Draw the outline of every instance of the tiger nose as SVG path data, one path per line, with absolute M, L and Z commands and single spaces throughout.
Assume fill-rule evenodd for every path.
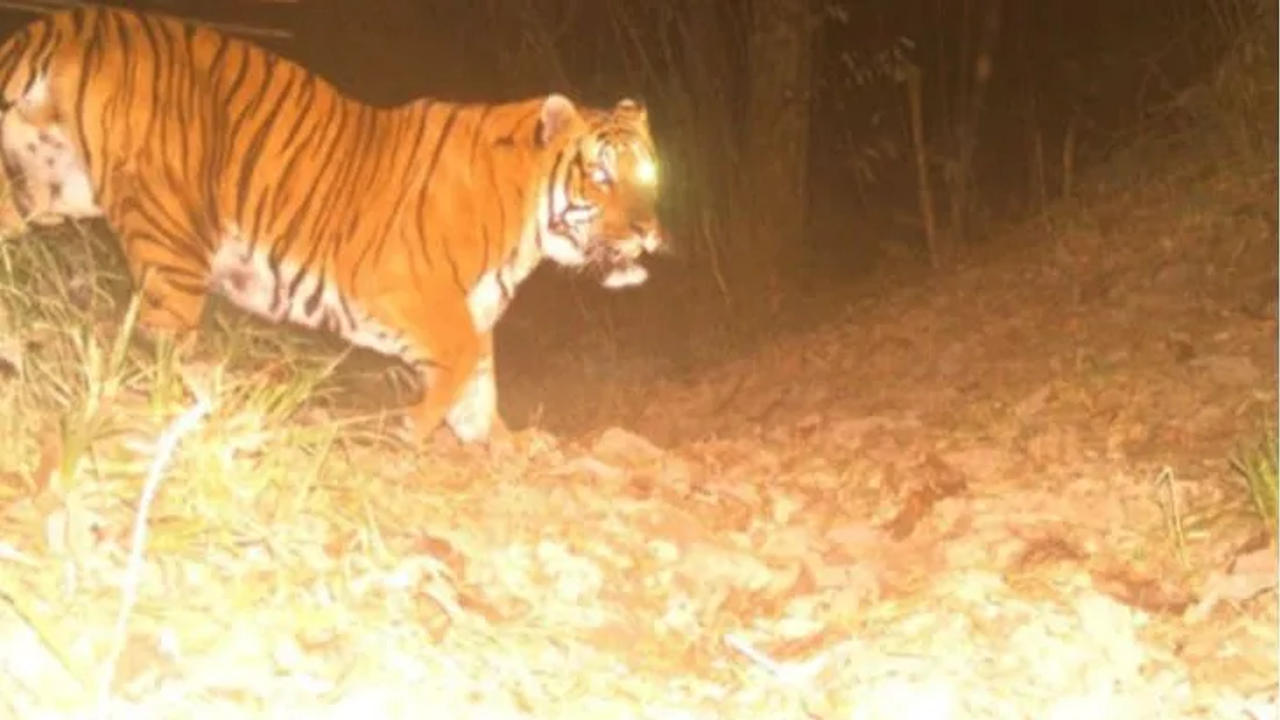
M 657 222 L 652 220 L 642 221 L 633 221 L 630 224 L 631 230 L 641 241 L 641 246 L 645 252 L 653 253 L 659 250 L 662 246 L 663 242 Z

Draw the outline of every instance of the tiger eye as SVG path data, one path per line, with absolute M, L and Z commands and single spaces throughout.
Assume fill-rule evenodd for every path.
M 648 186 L 656 185 L 658 177 L 658 172 L 656 163 L 650 160 L 645 159 L 637 161 L 633 172 L 635 181 L 640 184 Z

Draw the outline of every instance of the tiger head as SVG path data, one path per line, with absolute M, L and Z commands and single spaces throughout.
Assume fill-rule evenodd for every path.
M 617 288 L 644 283 L 649 272 L 638 262 L 643 255 L 665 249 L 656 212 L 658 193 L 658 167 L 645 109 L 633 100 L 623 99 L 610 110 L 579 108 L 564 96 L 552 94 L 543 102 L 538 131 L 540 143 L 554 154 L 546 202 L 544 253 L 552 260 L 565 266 L 586 266 L 599 274 L 604 287 Z

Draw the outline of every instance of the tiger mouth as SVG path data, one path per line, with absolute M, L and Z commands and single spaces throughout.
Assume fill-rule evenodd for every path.
M 601 284 L 608 288 L 619 288 L 641 284 L 648 278 L 648 270 L 637 261 L 647 253 L 646 243 L 639 238 L 634 238 L 619 244 L 602 241 L 593 244 L 592 251 L 588 253 L 588 264 L 595 273 L 599 275 Z
M 648 277 L 648 270 L 639 264 L 633 262 L 615 266 L 604 272 L 600 282 L 604 288 L 615 289 L 633 286 L 644 283 Z
M 643 249 L 637 245 L 617 245 L 604 242 L 594 243 L 592 248 L 588 253 L 588 263 L 608 266 L 635 262 L 644 254 Z

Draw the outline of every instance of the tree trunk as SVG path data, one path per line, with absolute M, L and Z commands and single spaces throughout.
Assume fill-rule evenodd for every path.
M 742 248 L 742 256 L 749 256 L 751 281 L 775 282 L 774 269 L 779 267 L 787 250 L 801 248 L 807 205 L 807 180 L 811 77 L 812 24 L 808 0 L 753 0 L 751 4 L 751 26 L 748 41 L 748 55 L 750 68 L 744 143 L 745 198 L 753 205 L 743 213 L 750 225 L 740 237 L 750 240 L 750 247 Z

